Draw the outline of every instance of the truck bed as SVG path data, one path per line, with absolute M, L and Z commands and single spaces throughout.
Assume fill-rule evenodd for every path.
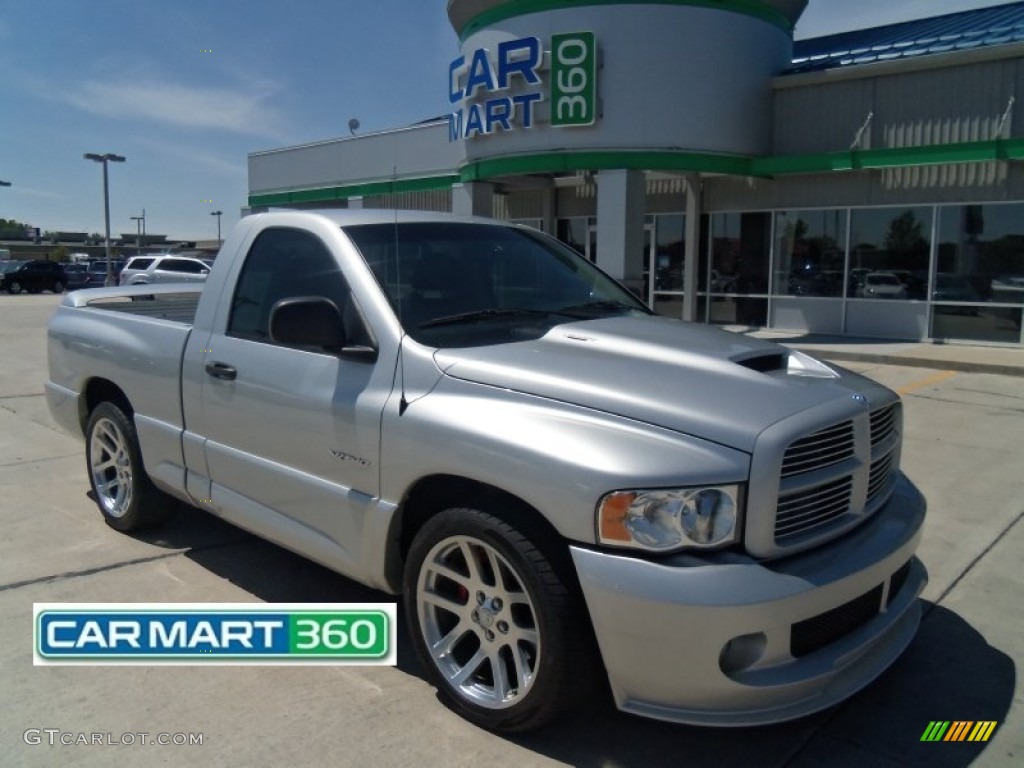
M 86 307 L 124 313 L 192 325 L 194 320 L 201 294 L 201 286 L 187 285 L 175 285 L 151 286 L 116 287 L 76 292 L 68 295 L 64 303 L 77 307 Z
M 88 302 L 88 307 L 174 321 L 190 325 L 193 324 L 199 301 L 199 293 L 191 295 L 175 295 L 171 296 L 153 295 L 125 298 L 100 299 Z

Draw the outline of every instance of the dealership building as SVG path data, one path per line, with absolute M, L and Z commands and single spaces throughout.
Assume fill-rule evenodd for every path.
M 659 314 L 705 323 L 867 337 L 1024 344 L 1024 93 L 1024 2 L 793 42 L 793 29 L 808 0 L 447 0 L 448 17 L 461 43 L 460 53 L 435 79 L 449 97 L 449 115 L 408 127 L 253 153 L 249 157 L 249 208 L 405 208 L 481 215 L 520 222 L 556 235 L 644 297 Z

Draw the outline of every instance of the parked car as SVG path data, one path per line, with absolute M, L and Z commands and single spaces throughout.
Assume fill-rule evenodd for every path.
M 210 271 L 210 265 L 201 259 L 167 254 L 169 255 L 141 256 L 130 258 L 120 275 L 120 285 L 128 285 L 182 282 L 204 282 Z
M 965 276 L 951 273 L 936 273 L 932 299 L 936 301 L 976 302 L 980 300 L 980 296 Z
M 88 269 L 85 286 L 90 288 L 103 287 L 106 285 L 107 270 L 107 262 L 104 258 L 90 263 Z M 115 286 L 118 282 L 118 278 L 121 271 L 125 265 L 125 260 L 121 259 L 111 259 L 111 270 Z
M 61 293 L 67 284 L 67 278 L 61 263 L 41 260 L 31 261 L 11 261 L 5 265 L 0 284 L 0 290 L 5 290 L 12 295 L 25 291 L 32 293 L 38 293 L 44 290 L 50 290 L 55 293 Z
M 864 298 L 907 299 L 907 288 L 893 272 L 873 272 L 865 276 L 863 285 L 859 290 L 859 295 Z
M 76 263 L 68 263 L 63 265 L 65 274 L 67 279 L 66 290 L 75 290 L 86 287 L 88 283 L 88 263 L 78 262 Z

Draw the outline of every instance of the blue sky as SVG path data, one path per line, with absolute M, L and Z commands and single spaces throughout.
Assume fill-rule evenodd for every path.
M 445 0 L 90 0 L 0 0 L 0 177 L 14 186 L 0 189 L 0 218 L 13 218 L 46 230 L 103 232 L 102 166 L 82 158 L 84 152 L 126 155 L 127 163 L 110 165 L 111 233 L 136 232 L 135 217 L 145 209 L 147 231 L 179 238 L 215 239 L 215 210 L 222 210 L 225 233 L 236 222 L 247 195 L 246 159 L 249 152 L 347 135 L 349 118 L 358 118 L 361 133 L 405 125 L 446 112 L 446 66 L 458 53 L 457 40 L 447 20 Z M 796 28 L 796 38 L 809 37 L 1001 3 L 996 0 L 812 0 Z

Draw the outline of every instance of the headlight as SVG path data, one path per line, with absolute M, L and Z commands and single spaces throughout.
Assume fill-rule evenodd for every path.
M 712 548 L 734 543 L 739 537 L 740 486 L 736 485 L 681 489 L 618 491 L 606 495 L 599 501 L 597 512 L 597 530 L 599 544 L 635 548 L 658 552 L 664 552 L 686 548 Z

